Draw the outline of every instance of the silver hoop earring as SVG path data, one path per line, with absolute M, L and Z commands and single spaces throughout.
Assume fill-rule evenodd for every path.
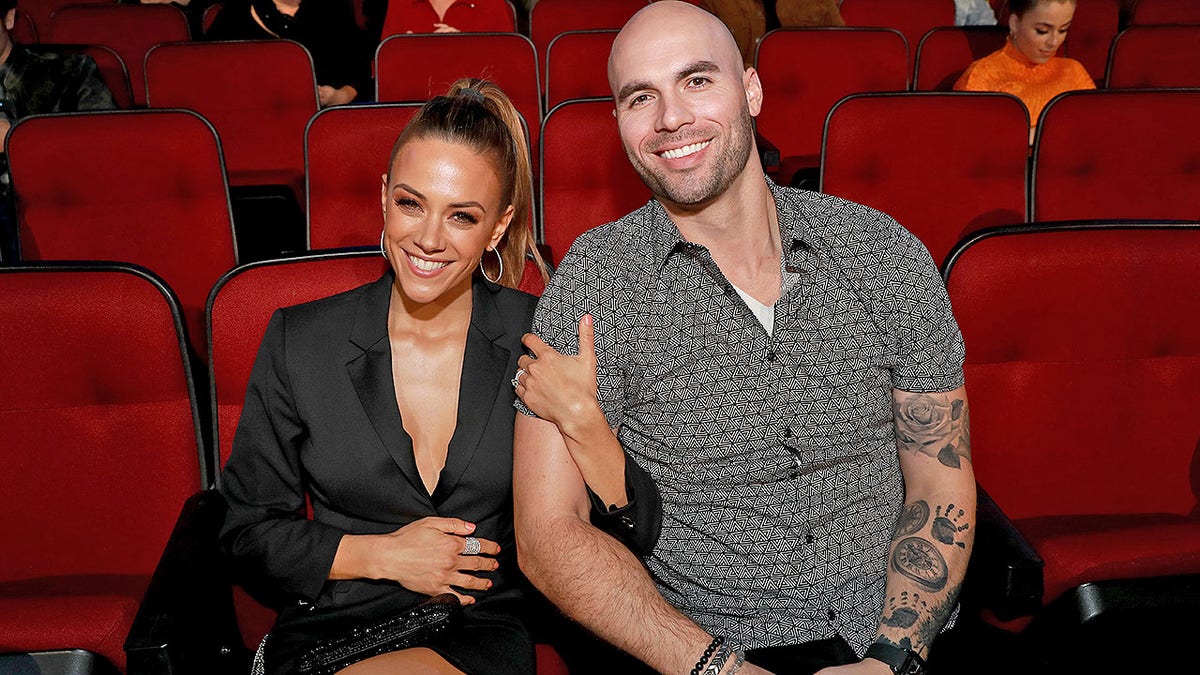
M 386 231 L 381 231 L 380 246 L 380 250 L 385 260 L 390 260 L 387 253 L 385 246 L 385 241 Z
M 494 279 L 488 276 L 482 258 L 480 262 L 480 271 L 484 278 L 494 284 L 498 284 L 503 275 L 504 265 L 502 257 L 497 248 L 492 248 L 491 251 L 495 252 L 499 266 L 497 277 Z

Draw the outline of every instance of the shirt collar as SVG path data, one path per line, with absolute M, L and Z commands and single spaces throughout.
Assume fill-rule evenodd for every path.
M 785 260 L 799 247 L 812 248 L 818 243 L 811 231 L 809 218 L 803 209 L 798 198 L 799 192 L 777 186 L 770 178 L 765 178 L 773 195 Z M 646 244 L 660 270 L 672 254 L 680 249 L 699 245 L 686 241 L 659 201 L 655 198 L 645 207 L 649 240 Z M 788 260 L 789 265 L 794 261 Z

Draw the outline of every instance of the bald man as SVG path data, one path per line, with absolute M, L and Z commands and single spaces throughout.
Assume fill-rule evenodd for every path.
M 616 116 L 625 152 L 655 198 L 634 213 L 582 235 L 567 254 L 540 302 L 515 385 L 530 414 L 572 409 L 569 417 L 517 416 L 513 488 L 521 568 L 564 613 L 661 673 L 919 673 L 934 640 L 952 613 L 973 542 L 975 503 L 961 337 L 936 268 L 922 244 L 885 214 L 834 197 L 776 186 L 765 177 L 757 158 L 752 122 L 765 102 L 757 72 L 743 68 L 736 42 L 719 20 L 684 2 L 655 2 L 635 15 L 616 38 L 608 65 Z M 591 523 L 596 513 L 624 513 L 650 496 L 632 468 L 645 468 L 661 496 L 661 532 L 639 556 Z M 569 386 L 571 373 L 593 374 L 596 387 Z M 623 515 L 630 531 L 647 526 Z

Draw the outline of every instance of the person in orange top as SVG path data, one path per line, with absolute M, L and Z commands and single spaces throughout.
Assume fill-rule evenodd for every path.
M 459 32 L 515 32 L 513 10 L 505 0 L 389 0 L 383 24 L 382 39 L 397 34 Z
M 1066 37 L 1076 6 L 1076 0 L 1011 0 L 1010 32 L 1008 41 L 1004 48 L 972 63 L 954 85 L 956 91 L 986 91 L 1008 93 L 1020 98 L 1029 110 L 1031 123 L 1030 140 L 1031 144 L 1038 119 L 1045 106 L 1054 96 L 1067 91 L 1096 88 L 1094 82 L 1081 64 L 1073 59 L 1054 56 Z

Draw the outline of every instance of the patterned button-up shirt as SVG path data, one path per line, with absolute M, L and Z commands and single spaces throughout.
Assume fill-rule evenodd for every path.
M 904 487 L 895 443 L 891 391 L 948 391 L 962 386 L 963 343 L 942 282 L 927 251 L 915 237 L 880 212 L 830 196 L 773 186 L 783 247 L 784 289 L 775 307 L 774 334 L 767 334 L 703 247 L 684 241 L 660 204 L 653 201 L 627 217 L 583 234 L 562 262 L 538 306 L 533 330 L 560 352 L 577 353 L 577 320 L 586 312 L 596 317 L 599 402 L 627 452 L 652 475 L 663 497 L 662 533 L 646 564 L 665 597 L 704 628 L 746 648 L 794 644 L 841 634 L 861 654 L 875 637 L 882 606 L 891 533 L 903 503 Z

